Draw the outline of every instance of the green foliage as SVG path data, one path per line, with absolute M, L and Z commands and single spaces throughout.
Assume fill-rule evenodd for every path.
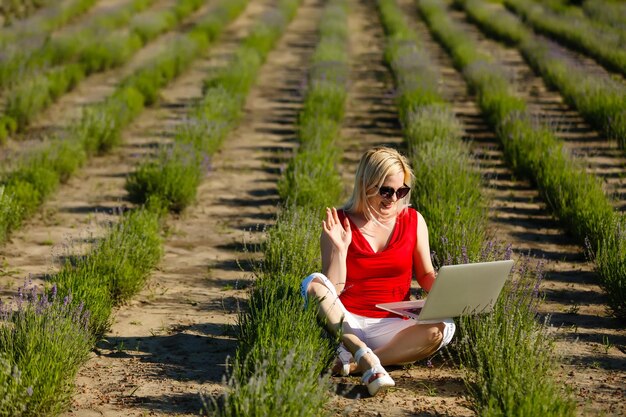
M 231 93 L 236 95 L 245 96 L 254 82 L 259 68 L 262 62 L 262 58 L 256 50 L 245 47 L 241 47 L 235 52 L 232 63 L 204 82 L 203 93 L 211 88 L 220 86 Z
M 127 300 L 142 287 L 149 273 L 159 261 L 162 254 L 160 231 L 160 217 L 161 213 L 145 209 L 126 213 L 118 223 L 110 226 L 110 230 L 89 254 L 65 265 L 59 273 L 49 279 L 57 284 L 61 295 L 71 294 L 74 298 L 83 302 L 90 313 L 89 325 L 93 334 L 101 335 L 108 329 L 111 310 L 114 305 Z
M 556 363 L 553 351 L 553 342 L 547 331 L 547 323 L 538 320 L 536 307 L 540 301 L 537 292 L 542 273 L 540 264 L 533 266 L 528 259 L 521 259 L 514 268 L 515 275 L 506 285 L 492 313 L 487 315 L 465 316 L 460 319 L 462 334 L 457 343 L 458 359 L 465 374 L 466 385 L 472 396 L 477 414 L 483 416 L 570 416 L 575 414 L 575 402 L 549 377 L 554 372 Z
M 18 201 L 14 195 L 12 187 L 7 187 L 3 185 L 0 185 L 0 241 L 6 241 L 11 231 L 20 225 L 23 217 L 23 211 L 26 209 L 18 206 Z
M 8 397 L 0 396 L 0 416 L 25 416 L 56 415 L 68 406 L 74 386 L 72 382 L 79 368 L 87 359 L 94 340 L 87 327 L 89 315 L 82 305 L 76 306 L 69 298 L 65 300 L 55 294 L 54 287 L 49 294 L 38 294 L 36 288 L 20 287 L 19 295 L 12 305 L 0 306 L 0 392 L 5 391 Z
M 206 406 L 209 415 L 223 417 L 284 415 L 308 417 L 328 415 L 324 409 L 330 386 L 327 378 L 317 376 L 319 373 L 314 364 L 319 362 L 319 357 L 314 357 L 318 352 L 312 350 L 312 346 L 301 344 L 297 347 L 293 347 L 289 352 L 271 350 L 264 355 L 267 359 L 253 364 L 253 373 L 246 379 L 233 374 L 228 381 L 228 391 L 224 396 L 224 404 L 220 407 L 215 400 Z M 276 369 L 280 371 L 275 378 Z M 312 356 L 315 362 L 310 361 Z
M 283 177 L 279 180 L 278 187 L 279 194 L 284 201 L 300 206 L 317 207 L 330 207 L 336 204 L 340 199 L 343 189 L 341 178 L 337 175 L 339 158 L 340 153 L 327 146 L 323 151 L 299 151 L 289 163 Z
M 205 96 L 196 106 L 190 119 L 177 130 L 173 147 L 161 150 L 155 159 L 150 158 L 143 162 L 125 183 L 131 201 L 143 203 L 155 198 L 169 211 L 180 212 L 195 200 L 196 190 L 206 169 L 207 157 L 217 150 L 225 137 L 239 119 L 243 102 L 240 96 L 232 94 L 214 78 L 212 86 L 204 91 Z M 177 75 L 199 52 L 211 38 L 217 35 L 219 28 L 223 28 L 226 22 L 217 23 L 212 14 L 202 21 L 207 23 L 201 26 L 211 32 L 210 36 L 200 36 L 198 31 L 191 32 L 189 37 L 181 37 L 174 41 L 169 53 L 162 56 L 134 77 L 127 80 L 126 84 L 139 90 L 148 102 L 155 101 L 161 85 Z M 224 2 L 215 9 L 215 15 L 234 18 L 246 3 L 241 1 L 237 3 Z
M 128 178 L 125 187 L 129 194 L 130 201 L 144 205 L 150 197 L 155 197 L 164 202 L 168 210 L 174 212 L 180 212 L 195 201 L 197 187 L 200 183 L 204 174 L 203 163 L 203 155 L 190 146 L 179 145 L 175 144 L 171 149 L 161 149 L 156 159 L 151 158 L 139 166 Z
M 159 90 L 180 74 L 183 69 L 198 55 L 201 45 L 198 45 L 195 41 L 184 36 L 180 36 L 172 41 L 165 49 L 166 52 L 160 55 L 144 66 L 132 76 L 126 79 L 122 85 L 128 87 L 134 88 L 143 96 L 145 105 L 151 105 L 157 102 Z
M 163 11 L 153 10 L 134 17 L 130 24 L 130 30 L 137 35 L 143 44 L 145 43 L 171 28 L 177 23 L 177 17 L 172 9 Z
M 276 225 L 268 230 L 263 245 L 259 248 L 265 257 L 255 268 L 256 283 L 251 290 L 247 309 L 239 314 L 239 344 L 235 363 L 229 383 L 229 391 L 224 399 L 224 405 L 217 415 L 227 416 L 244 415 L 268 415 L 281 414 L 288 411 L 288 415 L 316 416 L 325 414 L 323 406 L 327 400 L 328 380 L 320 377 L 332 359 L 334 342 L 328 338 L 322 326 L 316 325 L 316 306 L 312 303 L 305 309 L 298 289 L 300 280 L 309 273 L 320 268 L 319 227 L 321 214 L 319 208 L 314 209 L 295 206 L 289 206 L 282 210 L 277 219 Z M 219 410 L 213 403 L 213 410 Z
M 3 175 L 0 180 L 0 184 L 4 186 L 5 204 L 0 204 L 11 209 L 7 209 L 6 217 L 1 228 L 5 233 L 0 233 L 0 237 L 5 239 L 10 230 L 20 225 L 23 218 L 33 213 L 43 201 L 49 195 L 56 189 L 59 183 L 65 181 L 83 162 L 84 154 L 75 145 L 61 141 L 56 141 L 39 153 L 26 156 L 16 163 L 17 168 Z
M 492 242 L 485 245 L 486 213 L 487 205 L 481 193 L 481 179 L 467 147 L 462 141 L 462 127 L 432 85 L 437 85 L 439 77 L 434 71 L 426 54 L 420 50 L 414 35 L 407 27 L 394 0 L 379 0 L 380 10 L 387 34 L 391 37 L 385 56 L 397 79 L 399 108 L 416 180 L 411 200 L 428 221 L 431 246 L 435 252 L 434 263 L 463 263 L 499 259 L 507 255 L 494 250 Z M 553 381 L 547 376 L 549 368 L 526 367 L 537 363 L 525 356 L 530 352 L 542 358 L 540 363 L 551 364 L 551 348 L 546 329 L 539 325 L 534 314 L 521 315 L 512 323 L 509 315 L 500 313 L 496 312 L 478 320 L 473 316 L 462 319 L 459 333 L 463 335 L 458 348 L 459 361 L 466 371 L 465 379 L 477 411 L 481 415 L 562 415 L 574 412 L 570 399 L 562 399 Z M 420 5 L 436 35 L 445 42 L 459 67 L 473 65 L 466 73 L 466 77 L 476 74 L 497 98 L 509 92 L 506 80 L 498 71 L 481 71 L 492 68 L 481 53 L 474 50 L 464 33 L 452 27 L 440 4 L 424 0 Z M 494 114 L 509 114 L 524 104 L 508 94 L 506 101 L 494 102 L 487 94 L 479 96 L 482 105 L 493 109 Z M 507 302 L 521 309 L 533 309 L 537 302 L 525 291 L 512 291 Z M 542 380 L 540 388 L 532 391 L 532 400 L 525 401 L 526 390 L 519 389 L 529 378 Z M 544 411 L 553 412 L 552 404 L 558 404 L 555 408 L 566 413 L 540 414 Z M 528 282 L 539 282 L 536 274 Z M 518 363 L 522 366 L 508 366 Z
M 626 74 L 626 51 L 623 47 L 623 40 L 621 36 L 604 26 L 600 29 L 593 26 L 587 19 L 576 19 L 571 16 L 564 17 L 547 10 L 538 3 L 519 0 L 504 0 L 505 5 L 524 18 L 535 30 L 554 37 L 567 44 L 593 57 L 608 68 Z
M 590 255 L 595 261 L 598 272 L 602 278 L 601 286 L 605 289 L 609 301 L 609 305 L 614 315 L 626 320 L 626 278 L 626 238 L 626 219 L 622 216 L 615 220 L 613 224 L 607 225 L 608 231 L 600 242 L 596 251 L 590 250 Z
M 176 141 L 182 143 L 190 144 L 196 149 L 209 155 L 213 155 L 218 150 L 226 136 L 241 117 L 243 101 L 241 97 L 232 95 L 227 90 L 220 86 L 216 86 L 206 91 L 204 96 L 196 108 L 192 113 L 192 117 L 184 124 L 178 128 L 176 135 Z
M 391 69 L 396 81 L 398 110 L 409 150 L 409 157 L 416 178 L 411 195 L 412 204 L 427 219 L 431 248 L 437 253 L 444 253 L 442 238 L 447 242 L 455 242 L 455 256 L 463 255 L 474 260 L 481 249 L 485 239 L 486 219 L 486 203 L 481 193 L 482 183 L 478 170 L 468 148 L 462 141 L 463 130 L 449 107 L 445 105 L 438 89 L 440 76 L 426 51 L 420 47 L 419 40 L 407 24 L 401 11 L 393 0 L 379 0 L 378 4 L 385 30 L 389 38 L 385 52 L 386 63 Z
M 20 416 L 25 410 L 25 405 L 28 394 L 28 388 L 24 386 L 21 371 L 8 359 L 6 354 L 0 352 L 0 415 L 5 416 Z
M 300 114 L 301 125 L 314 118 L 318 120 L 328 120 L 337 123 L 343 119 L 344 115 L 344 106 L 346 95 L 346 85 L 343 77 L 332 78 L 327 72 L 321 75 L 319 70 L 313 73 L 321 77 L 310 81 L 309 89 Z M 344 73 L 347 69 L 345 63 L 341 68 L 333 71 L 333 73 Z
M 142 46 L 142 40 L 137 34 L 129 33 L 114 32 L 101 40 L 90 45 L 80 53 L 80 59 L 86 73 L 89 74 L 120 66 L 128 61 Z
M 82 145 L 88 155 L 101 154 L 107 152 L 119 144 L 121 140 L 121 130 L 140 113 L 143 109 L 145 99 L 141 93 L 134 88 L 130 87 L 119 90 L 112 96 L 104 102 L 85 109 L 81 119 L 73 128 L 75 137 Z
M 27 79 L 9 92 L 6 103 L 5 116 L 14 119 L 17 131 L 23 131 L 26 126 L 32 121 L 32 118 L 46 108 L 62 94 L 71 89 L 82 79 L 84 75 L 78 65 L 67 65 L 67 66 L 49 71 L 36 77 Z
M 325 205 L 318 198 L 332 198 L 333 183 L 341 184 L 337 171 L 328 167 L 333 164 L 337 154 L 332 145 L 342 116 L 345 93 L 335 84 L 340 77 L 319 78 L 311 75 L 308 106 L 300 115 L 300 135 L 303 139 L 301 149 L 287 169 L 289 180 L 281 181 L 283 192 L 296 193 L 303 198 L 295 198 L 280 212 L 275 225 L 269 229 L 262 245 L 263 259 L 255 268 L 256 283 L 251 290 L 247 309 L 239 315 L 239 345 L 233 371 L 228 382 L 229 387 L 222 406 L 217 406 L 215 401 L 207 407 L 211 414 L 223 416 L 248 415 L 264 416 L 270 415 L 317 416 L 326 414 L 323 407 L 327 400 L 328 384 L 326 377 L 320 377 L 332 358 L 335 341 L 329 340 L 321 326 L 316 325 L 316 308 L 312 304 L 305 309 L 298 289 L 300 280 L 311 272 L 320 269 L 319 227 L 320 211 Z M 321 21 L 338 20 L 327 25 L 329 32 L 335 34 L 343 32 L 339 29 L 346 21 L 344 1 L 332 1 L 325 11 Z M 276 27 L 284 27 L 289 16 L 293 15 L 298 2 L 281 1 L 284 15 L 268 13 L 264 19 Z M 345 38 L 337 41 L 337 51 L 326 45 L 316 56 L 345 61 Z M 265 51 L 270 43 L 260 35 L 271 31 L 264 29 L 257 31 L 245 45 L 255 45 Z M 334 103 L 326 103 L 322 98 L 330 98 Z M 311 72 L 320 67 L 316 61 Z M 334 12 L 326 11 L 335 6 Z M 294 199 L 304 206 L 296 205 Z
M 341 157 L 334 142 L 339 134 L 340 124 L 344 116 L 348 71 L 347 55 L 346 6 L 344 2 L 339 1 L 328 4 L 321 21 L 325 23 L 320 26 L 320 40 L 313 55 L 313 61 L 309 74 L 309 85 L 302 109 L 299 115 L 299 128 L 298 135 L 301 145 L 299 151 L 289 163 L 283 177 L 279 180 L 278 189 L 281 198 L 288 204 L 310 207 L 327 207 L 336 205 L 343 192 L 343 184 L 337 168 Z

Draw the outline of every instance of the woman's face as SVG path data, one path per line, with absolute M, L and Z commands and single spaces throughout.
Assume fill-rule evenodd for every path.
M 397 209 L 398 199 L 396 193 L 392 193 L 391 198 L 385 198 L 379 194 L 380 189 L 376 188 L 369 193 L 376 193 L 368 198 L 368 202 L 373 212 L 378 214 L 381 218 L 385 218 L 397 215 Z M 399 173 L 387 176 L 384 181 L 381 187 L 391 187 L 394 191 L 404 186 L 404 172 L 399 172 Z

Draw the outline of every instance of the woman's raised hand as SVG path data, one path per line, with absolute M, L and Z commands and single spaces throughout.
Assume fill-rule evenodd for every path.
M 329 239 L 335 247 L 335 248 L 341 252 L 347 252 L 347 251 L 352 239 L 352 232 L 350 226 L 349 220 L 346 215 L 344 220 L 344 224 L 342 225 L 337 213 L 336 208 L 326 208 L 326 218 L 323 222 L 323 227 L 324 233 Z

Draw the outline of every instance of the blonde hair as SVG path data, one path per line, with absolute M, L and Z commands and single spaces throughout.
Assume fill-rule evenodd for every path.
M 380 187 L 388 176 L 400 173 L 404 173 L 404 184 L 410 187 L 412 186 L 414 175 L 409 165 L 408 160 L 395 149 L 381 146 L 372 148 L 364 153 L 360 160 L 355 177 L 355 181 L 352 195 L 343 207 L 346 212 L 363 214 L 369 220 L 375 219 L 368 204 L 368 198 L 377 194 Z M 398 213 L 401 213 L 405 208 L 409 206 L 410 198 L 410 192 L 398 202 Z

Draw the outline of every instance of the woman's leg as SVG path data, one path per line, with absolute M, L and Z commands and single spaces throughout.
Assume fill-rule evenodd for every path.
M 436 324 L 416 324 L 406 328 L 397 333 L 389 342 L 375 349 L 374 352 L 379 358 L 383 366 L 395 364 L 411 363 L 425 358 L 431 355 L 437 351 L 442 343 L 445 325 L 445 323 L 438 323 Z
M 367 347 L 365 343 L 355 334 L 351 328 L 345 321 L 345 310 L 335 291 L 331 290 L 324 281 L 323 275 L 313 278 L 305 289 L 307 296 L 316 298 L 319 302 L 318 314 L 326 323 L 327 328 L 332 334 L 337 335 L 341 330 L 341 340 L 345 347 L 349 351 L 354 355 L 359 349 Z M 370 354 L 365 354 L 358 365 L 364 369 L 369 369 L 377 364 L 375 357 Z

